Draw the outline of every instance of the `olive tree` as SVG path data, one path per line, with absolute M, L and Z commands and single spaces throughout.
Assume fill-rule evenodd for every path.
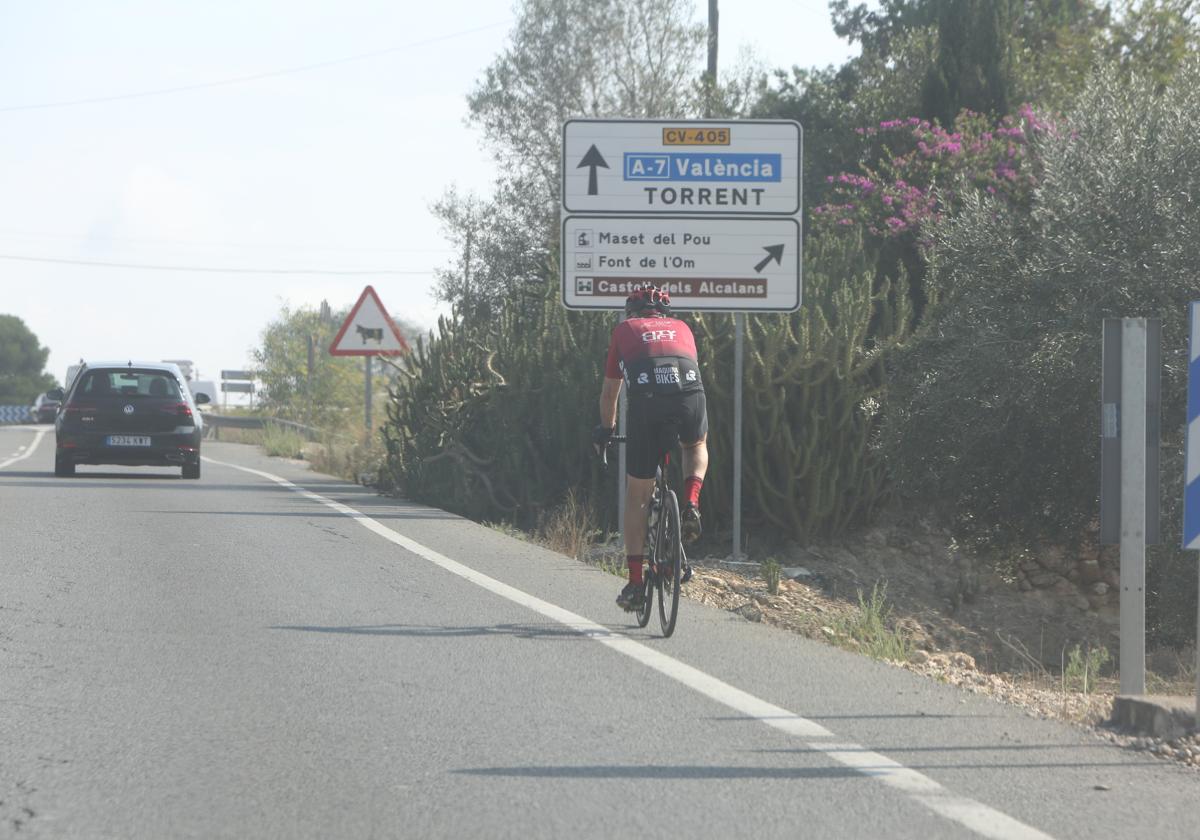
M 547 282 L 556 282 L 552 247 L 556 241 L 562 124 L 574 117 L 654 118 L 698 116 L 705 100 L 702 78 L 705 29 L 693 19 L 694 5 L 686 0 L 523 0 L 507 47 L 493 60 L 468 98 L 471 122 L 481 129 L 487 148 L 501 169 L 492 199 L 484 201 L 449 190 L 432 208 L 461 257 L 438 272 L 439 296 L 486 319 L 494 316 L 505 301 L 536 305 Z M 719 90 L 720 110 L 746 104 L 752 73 Z
M 924 327 L 894 363 L 886 439 L 894 472 L 903 492 L 941 503 L 963 531 L 987 540 L 1027 547 L 1039 541 L 1069 543 L 1088 534 L 1098 512 L 1098 408 L 1102 319 L 1107 317 L 1160 316 L 1164 324 L 1163 423 L 1171 463 L 1184 420 L 1187 303 L 1197 295 L 1200 266 L 1200 139 L 1195 118 L 1200 111 L 1200 63 L 1193 59 L 1165 89 L 1150 73 L 1123 80 L 1115 67 L 1097 73 L 1061 123 L 1035 140 L 1043 171 L 1027 209 L 970 192 L 961 211 L 939 225 L 927 284 L 934 299 Z M 1178 521 L 1166 520 L 1166 543 L 1178 545 Z M 1178 493 L 1178 475 L 1165 481 L 1167 503 Z

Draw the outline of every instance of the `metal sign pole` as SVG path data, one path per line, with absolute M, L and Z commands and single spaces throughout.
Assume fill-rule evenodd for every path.
M 372 356 L 364 356 L 365 366 L 365 426 L 368 436 L 370 435 L 372 426 L 371 420 L 372 410 Z
M 734 378 L 733 483 L 733 545 L 732 560 L 737 561 L 741 556 L 742 492 L 742 452 L 744 331 L 745 313 L 737 312 L 734 317 L 735 330 Z
M 306 399 L 305 424 L 311 426 L 311 419 L 313 402 L 312 393 L 312 383 L 315 364 L 315 338 L 310 332 L 306 337 L 307 341 L 307 360 L 305 394 Z
M 1144 318 L 1124 319 L 1122 329 L 1121 402 L 1120 434 L 1121 438 L 1120 619 L 1120 691 L 1126 695 L 1145 694 L 1145 587 L 1147 420 L 1147 324 Z

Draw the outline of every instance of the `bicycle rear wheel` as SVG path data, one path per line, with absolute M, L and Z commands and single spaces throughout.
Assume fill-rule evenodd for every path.
M 646 563 L 643 569 L 643 604 L 636 612 L 636 618 L 639 628 L 645 628 L 650 620 L 653 608 L 654 584 L 653 563 Z
M 670 637 L 675 629 L 679 603 L 683 553 L 681 543 L 680 516 L 677 498 L 673 491 L 667 490 L 663 502 L 660 538 L 658 543 L 656 585 L 658 593 L 660 623 L 664 637 Z

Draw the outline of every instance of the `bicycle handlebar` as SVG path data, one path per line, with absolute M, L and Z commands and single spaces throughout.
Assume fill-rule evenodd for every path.
M 627 442 L 627 436 L 621 435 L 614 435 L 609 438 L 608 442 L 601 450 L 602 463 L 604 467 L 608 467 L 607 455 L 608 447 L 614 444 L 622 444 Z

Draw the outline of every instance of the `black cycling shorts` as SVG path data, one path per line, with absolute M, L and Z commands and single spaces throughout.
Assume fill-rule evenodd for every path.
M 677 439 L 686 446 L 696 443 L 707 436 L 708 426 L 705 395 L 703 391 L 688 392 L 648 396 L 630 395 L 627 412 L 627 474 L 633 478 L 652 479 L 664 454 L 672 448 Z

